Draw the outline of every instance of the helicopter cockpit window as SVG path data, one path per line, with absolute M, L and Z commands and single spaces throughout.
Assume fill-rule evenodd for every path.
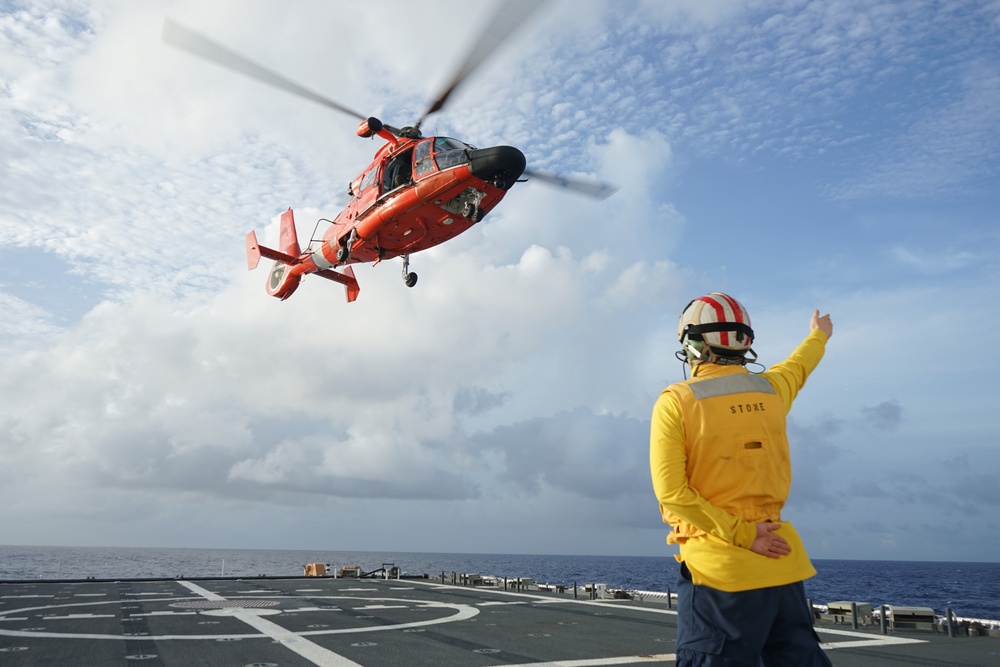
M 431 155 L 431 145 L 432 139 L 427 139 L 417 144 L 414 150 L 413 156 L 414 164 L 414 176 L 419 177 L 433 171 L 435 167 Z
M 362 181 L 359 189 L 357 194 L 359 195 L 372 185 L 375 180 L 377 174 L 378 168 L 372 168 L 364 177 Z
M 474 147 L 456 139 L 445 137 L 437 137 L 435 140 L 435 146 L 436 152 L 442 152 L 454 150 L 459 150 L 474 149 Z
M 446 137 L 438 137 L 434 139 L 434 151 L 437 164 L 439 169 L 445 169 L 469 162 L 468 151 L 473 150 L 473 147 L 455 139 Z

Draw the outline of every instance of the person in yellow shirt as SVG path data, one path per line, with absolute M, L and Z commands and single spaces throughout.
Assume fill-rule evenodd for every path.
M 740 665 L 827 667 L 831 665 L 815 633 L 802 582 L 816 573 L 795 528 L 780 517 L 791 483 L 791 466 L 785 420 L 793 401 L 821 359 L 833 329 L 831 316 L 813 312 L 808 336 L 785 361 L 755 375 L 745 365 L 757 361 L 751 346 L 754 335 L 746 308 L 730 295 L 714 292 L 691 301 L 680 317 L 678 335 L 683 349 L 676 355 L 691 368 L 691 378 L 667 387 L 655 403 L 651 419 L 650 464 L 653 486 L 664 522 L 672 526 L 666 543 L 679 545 L 677 667 Z

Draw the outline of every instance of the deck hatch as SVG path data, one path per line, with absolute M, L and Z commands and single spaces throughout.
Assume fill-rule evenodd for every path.
M 211 609 L 234 608 L 261 608 L 277 606 L 280 602 L 272 600 L 256 600 L 249 599 L 245 600 L 204 600 L 185 602 L 170 603 L 170 607 L 189 609 Z

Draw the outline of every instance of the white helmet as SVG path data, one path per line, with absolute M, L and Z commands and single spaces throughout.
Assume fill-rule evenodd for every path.
M 745 356 L 748 351 L 756 358 L 750 347 L 754 337 L 748 313 L 741 303 L 726 294 L 715 292 L 694 299 L 685 308 L 679 320 L 678 336 L 688 361 L 694 363 L 742 364 L 746 362 Z

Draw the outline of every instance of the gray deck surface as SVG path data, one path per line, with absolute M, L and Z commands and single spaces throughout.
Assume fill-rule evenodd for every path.
M 677 615 L 661 601 L 607 600 L 540 591 L 518 593 L 488 588 L 441 585 L 426 579 L 389 580 L 309 578 L 269 579 L 248 579 L 0 583 L 0 663 L 3 667 L 73 665 L 288 667 L 333 666 L 443 666 L 536 665 L 558 667 L 673 663 Z M 1000 637 L 958 637 L 914 631 L 881 635 L 877 628 L 853 631 L 847 626 L 819 622 L 816 629 L 837 667 L 923 665 L 1000 666 Z

